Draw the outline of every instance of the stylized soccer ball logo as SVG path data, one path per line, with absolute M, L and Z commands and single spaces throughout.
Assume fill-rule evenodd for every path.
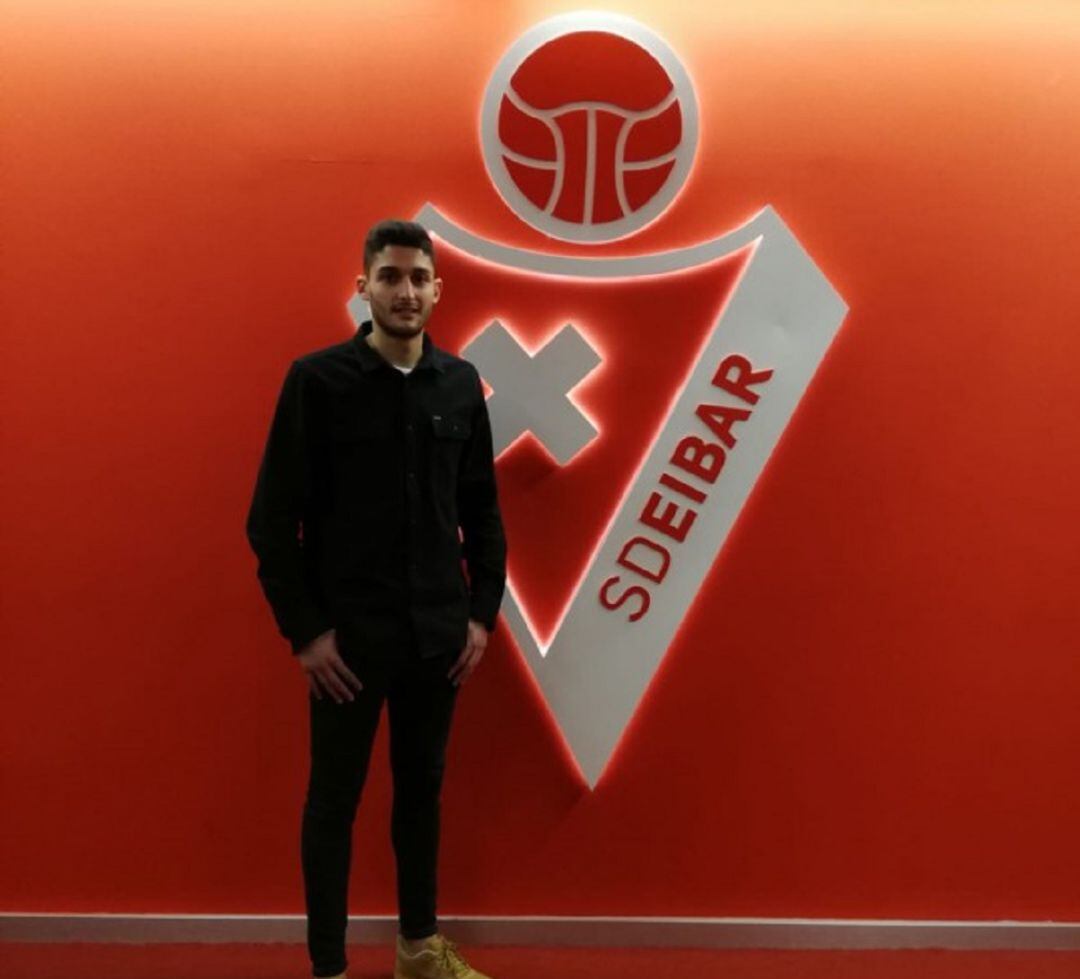
M 481 119 L 481 137 L 486 166 L 501 196 L 521 219 L 555 238 L 596 244 L 625 237 L 648 225 L 667 209 L 685 182 L 695 155 L 698 135 L 697 104 L 689 78 L 671 48 L 644 26 L 618 15 L 590 13 L 560 16 L 539 24 L 518 39 L 497 66 L 486 90 Z

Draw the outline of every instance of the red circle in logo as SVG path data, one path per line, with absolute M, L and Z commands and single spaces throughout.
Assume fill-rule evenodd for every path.
M 687 77 L 668 47 L 640 25 L 612 15 L 569 15 L 541 25 L 522 38 L 502 61 L 488 89 L 482 126 L 485 158 L 499 192 L 520 216 L 551 235 L 596 243 L 627 235 L 655 218 L 669 203 L 685 179 L 696 144 L 696 107 Z
M 565 35 L 545 44 L 528 57 L 515 72 L 500 107 L 499 132 L 507 168 L 515 184 L 533 204 L 565 222 L 606 224 L 635 212 L 657 194 L 671 170 L 682 133 L 682 117 L 671 78 L 650 54 L 627 38 L 591 31 Z

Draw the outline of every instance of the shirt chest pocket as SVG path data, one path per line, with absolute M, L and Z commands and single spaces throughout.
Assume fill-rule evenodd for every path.
M 468 421 L 457 417 L 437 415 L 432 415 L 431 420 L 433 433 L 436 440 L 452 442 L 462 442 L 468 439 L 471 433 L 471 427 Z
M 432 465 L 433 477 L 437 486 L 449 488 L 456 484 L 460 462 L 466 442 L 471 433 L 471 424 L 466 420 L 456 416 L 433 415 L 431 419 L 432 445 Z

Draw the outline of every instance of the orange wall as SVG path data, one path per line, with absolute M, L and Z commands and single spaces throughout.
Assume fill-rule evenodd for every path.
M 583 788 L 504 627 L 461 701 L 445 803 L 443 910 L 448 913 L 816 916 L 1079 919 L 1080 521 L 1077 240 L 1080 235 L 1080 10 L 1072 3 L 772 3 L 604 4 L 647 23 L 678 52 L 697 86 L 703 121 L 699 159 L 682 197 L 631 246 L 644 252 L 706 240 L 772 203 L 852 309 L 597 791 Z M 544 241 L 509 213 L 485 176 L 476 118 L 488 72 L 527 27 L 570 5 L 444 3 L 204 4 L 8 5 L 0 98 L 0 276 L 4 546 L 0 552 L 4 806 L 0 807 L 0 908 L 19 911 L 299 912 L 298 819 L 306 771 L 306 690 L 258 590 L 242 527 L 274 397 L 290 358 L 348 335 L 347 301 L 366 225 L 431 201 L 481 234 L 534 248 Z M 354 913 L 393 910 L 384 741 L 357 827 Z M 538 528 L 508 504 L 510 546 L 521 565 Z M 664 345 L 663 320 L 632 325 L 637 342 Z

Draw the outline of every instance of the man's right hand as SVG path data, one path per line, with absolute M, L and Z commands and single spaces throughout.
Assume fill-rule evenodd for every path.
M 310 689 L 316 698 L 321 700 L 324 693 L 330 696 L 337 703 L 355 700 L 352 687 L 358 692 L 363 689 L 362 684 L 343 661 L 338 651 L 335 630 L 331 629 L 310 642 L 296 655 L 307 678 Z

